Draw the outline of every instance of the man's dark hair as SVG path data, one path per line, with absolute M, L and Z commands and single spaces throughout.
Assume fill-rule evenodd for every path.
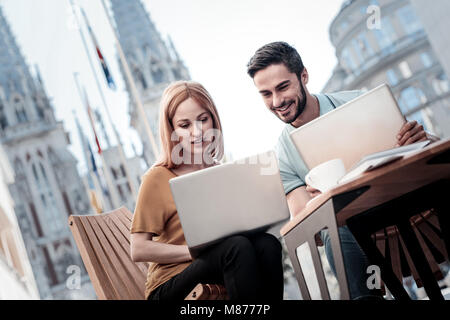
M 302 60 L 297 50 L 285 42 L 274 42 L 267 44 L 257 50 L 247 65 L 247 72 L 251 78 L 259 71 L 264 69 L 269 66 L 275 64 L 284 64 L 290 72 L 295 73 L 300 82 L 302 70 L 303 72 L 304 66 Z

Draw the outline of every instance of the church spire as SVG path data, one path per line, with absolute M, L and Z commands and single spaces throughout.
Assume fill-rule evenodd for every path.
M 0 74 L 0 142 L 4 139 L 13 139 L 24 133 L 28 132 L 28 128 L 23 124 L 30 124 L 38 122 L 45 122 L 52 125 L 56 123 L 53 110 L 50 105 L 49 100 L 43 88 L 42 80 L 37 72 L 37 80 L 33 77 L 17 44 L 15 38 L 5 17 L 2 9 L 0 6 L 0 53 L 3 58 L 0 62 L 0 68 L 2 71 Z M 13 130 L 8 130 L 13 127 L 17 128 Z
M 111 8 L 120 44 L 123 49 L 125 57 L 141 101 L 144 105 L 153 136 L 157 136 L 159 100 L 165 87 L 172 81 L 181 80 L 189 80 L 190 76 L 188 70 L 182 62 L 174 48 L 173 44 L 168 44 L 162 38 L 140 0 L 110 0 Z M 136 129 L 143 143 L 144 157 L 147 163 L 151 165 L 156 160 L 151 152 L 153 144 L 148 137 L 147 127 L 139 114 L 137 105 L 132 95 L 130 101 L 130 124 Z M 128 92 L 132 93 L 131 86 L 127 80 L 125 70 L 121 68 Z
M 189 79 L 189 74 L 185 66 L 179 63 L 180 60 L 174 48 L 173 43 L 168 45 L 162 38 L 140 0 L 130 0 L 126 1 L 116 0 L 111 0 L 111 6 L 119 39 L 127 60 L 132 70 L 133 76 L 142 94 L 145 92 L 162 83 L 168 83 L 175 80 Z M 176 61 L 172 60 L 173 54 L 170 53 L 175 51 Z

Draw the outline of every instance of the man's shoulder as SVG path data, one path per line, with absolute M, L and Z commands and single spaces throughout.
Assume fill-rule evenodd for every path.
M 356 98 L 364 93 L 364 91 L 360 90 L 349 90 L 347 91 L 342 91 L 330 93 L 325 93 L 326 96 L 329 97 L 336 106 L 339 106 L 343 104 Z
M 279 136 L 278 141 L 278 145 L 287 143 L 286 142 L 286 139 L 288 142 L 290 138 L 289 137 L 290 133 L 296 128 L 292 127 L 292 125 L 288 124 L 286 124 L 282 130 Z

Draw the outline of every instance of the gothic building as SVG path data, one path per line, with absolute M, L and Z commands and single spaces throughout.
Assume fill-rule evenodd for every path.
M 67 223 L 67 219 L 70 214 L 86 213 L 91 211 L 86 191 L 77 171 L 75 157 L 66 149 L 70 143 L 68 134 L 64 130 L 62 122 L 56 120 L 53 108 L 46 93 L 38 69 L 35 76 L 32 75 L 20 51 L 8 24 L 0 7 L 0 142 L 14 171 L 15 181 L 9 187 L 16 208 L 14 208 L 41 299 L 66 299 L 80 296 L 81 291 L 74 292 L 66 288 L 66 281 L 69 276 L 66 272 L 69 265 L 78 265 L 81 269 L 84 280 L 88 280 L 80 257 Z M 90 291 L 88 284 L 86 291 Z
M 111 0 L 111 9 L 113 13 L 117 31 L 119 35 L 119 41 L 122 47 L 134 79 L 154 137 L 159 143 L 158 118 L 159 103 L 163 90 L 171 81 L 191 79 L 189 73 L 174 47 L 172 41 L 168 38 L 168 44 L 164 41 L 154 25 L 140 0 Z M 143 155 L 148 167 L 155 161 L 149 139 L 145 129 L 144 124 L 131 95 L 130 96 L 130 109 L 131 125 L 138 133 L 143 144 Z M 124 76 L 128 92 L 131 92 L 129 83 Z

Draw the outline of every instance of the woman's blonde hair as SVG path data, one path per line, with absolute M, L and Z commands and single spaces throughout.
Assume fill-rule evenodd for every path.
M 179 166 L 172 159 L 172 152 L 175 146 L 178 142 L 171 139 L 173 135 L 174 129 L 172 121 L 178 107 L 181 103 L 190 98 L 197 102 L 201 107 L 210 112 L 213 123 L 213 129 L 217 129 L 221 135 L 222 128 L 219 116 L 215 105 L 209 93 L 200 83 L 192 81 L 177 81 L 170 84 L 163 93 L 160 104 L 159 125 L 161 152 L 160 158 L 154 166 L 163 166 L 171 169 Z M 214 138 L 219 140 L 215 142 L 215 147 L 211 152 L 211 156 L 218 161 L 222 158 L 224 151 L 223 140 L 221 136 Z

